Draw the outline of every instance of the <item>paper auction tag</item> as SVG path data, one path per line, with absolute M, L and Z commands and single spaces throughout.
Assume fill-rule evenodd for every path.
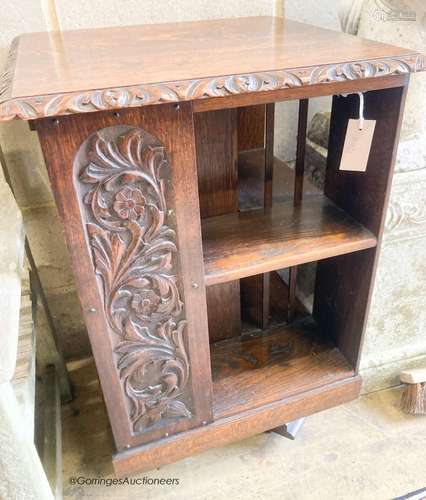
M 359 119 L 349 119 L 346 134 L 339 170 L 348 171 L 362 172 L 366 171 L 376 123 L 376 120 L 364 120 L 362 130 L 359 129 Z

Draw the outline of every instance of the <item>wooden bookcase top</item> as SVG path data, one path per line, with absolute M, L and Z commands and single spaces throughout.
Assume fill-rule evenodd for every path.
M 60 115 L 138 106 L 167 102 L 202 99 L 253 92 L 257 92 L 414 72 L 425 69 L 425 57 L 413 51 L 274 17 L 250 17 L 207 21 L 25 34 L 17 38 L 12 45 L 6 69 L 0 80 L 0 122 L 16 118 L 31 119 Z

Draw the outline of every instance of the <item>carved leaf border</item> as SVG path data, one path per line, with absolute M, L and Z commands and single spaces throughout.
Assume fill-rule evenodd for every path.
M 166 184 L 165 175 L 169 167 L 165 149 L 158 140 L 140 129 L 124 126 L 106 128 L 93 134 L 81 146 L 85 153 L 83 167 L 80 160 L 76 161 L 79 189 L 86 214 L 86 226 L 96 274 L 101 278 L 105 315 L 111 330 L 120 339 L 115 348 L 119 376 L 129 403 L 129 415 L 134 433 L 142 432 L 164 419 L 191 418 L 191 412 L 181 399 L 190 376 L 190 366 L 184 343 L 186 325 L 176 272 L 176 233 L 167 223 Z
M 333 64 L 283 70 L 188 80 L 122 87 L 51 95 L 47 95 L 1 100 L 0 92 L 0 122 L 18 118 L 26 120 L 68 114 L 90 112 L 190 100 L 276 90 L 313 85 L 403 74 L 426 70 L 426 58 L 420 54 L 408 54 L 397 58 L 372 59 L 341 64 Z M 9 79 L 6 74 L 12 73 L 9 67 L 2 79 L 7 83 Z

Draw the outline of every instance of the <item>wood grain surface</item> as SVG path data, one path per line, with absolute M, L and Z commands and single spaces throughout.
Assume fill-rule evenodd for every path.
M 239 152 L 252 150 L 262 148 L 264 147 L 265 139 L 265 105 L 259 105 L 257 106 L 252 106 L 242 107 L 238 109 L 238 150 Z
M 363 39 L 343 33 L 337 32 L 274 17 L 251 17 L 244 18 L 138 26 L 103 28 L 58 32 L 23 34 L 16 43 L 0 83 L 0 121 L 18 117 L 24 119 L 160 103 L 275 90 L 279 89 L 401 74 L 425 69 L 424 58 L 414 51 Z
M 209 425 L 157 442 L 119 453 L 114 458 L 113 463 L 115 471 L 118 476 L 125 476 L 152 469 L 204 451 L 213 447 L 223 446 L 269 430 L 282 424 L 340 404 L 346 403 L 358 397 L 361 387 L 361 377 L 353 376 L 328 385 L 316 388 L 237 415 L 217 420 Z
M 377 240 L 371 233 L 322 195 L 313 195 L 306 198 L 301 206 L 294 207 L 292 201 L 275 205 L 270 209 L 261 209 L 215 217 L 203 220 L 202 226 L 205 279 L 207 285 L 222 283 L 238 278 L 326 258 L 375 246 Z
M 264 149 L 255 149 L 255 150 L 240 152 L 238 160 L 238 182 L 239 206 L 242 211 L 263 207 L 264 203 L 265 157 L 265 153 Z M 273 176 L 272 191 L 273 203 L 279 203 L 289 201 L 293 199 L 293 194 L 295 178 L 295 170 L 291 168 L 289 164 L 274 156 L 273 161 Z M 319 194 L 322 192 L 310 182 L 309 178 L 305 178 L 303 183 L 305 195 L 315 194 Z
M 238 125 L 237 110 L 220 110 L 195 114 L 194 119 L 199 198 L 200 202 L 200 214 L 202 219 L 238 211 L 238 199 L 237 182 L 238 178 L 237 163 L 237 131 Z M 240 280 L 230 282 L 207 288 L 206 293 L 210 341 L 214 341 L 232 337 L 240 334 L 241 329 L 240 300 Z
M 211 346 L 214 404 L 213 409 L 215 419 L 221 418 L 239 413 L 249 409 L 259 407 L 271 402 L 322 386 L 354 375 L 354 371 L 339 351 L 328 342 L 324 340 L 323 336 L 311 319 L 306 318 L 290 326 L 278 327 L 257 336 L 238 338 L 216 343 Z
M 365 118 L 377 121 L 366 172 L 346 172 L 339 170 L 348 119 L 357 117 L 359 110 L 359 96 L 334 97 L 332 110 L 325 190 L 326 195 L 362 224 L 378 238 L 378 246 L 374 248 L 322 261 L 318 264 L 314 305 L 314 316 L 322 326 L 334 339 L 338 347 L 354 366 L 358 366 L 371 298 L 387 206 L 390 193 L 393 172 L 407 88 L 407 86 L 365 93 Z

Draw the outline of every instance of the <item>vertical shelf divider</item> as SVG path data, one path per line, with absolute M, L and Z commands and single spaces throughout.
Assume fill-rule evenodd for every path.
M 273 198 L 272 194 L 273 178 L 274 143 L 275 109 L 275 103 L 265 105 L 265 139 L 264 143 L 265 147 L 265 165 L 264 188 L 264 209 L 272 208 Z M 266 329 L 268 327 L 270 311 L 270 272 L 263 274 L 262 279 L 262 329 Z
M 298 125 L 297 136 L 297 148 L 296 153 L 295 174 L 294 197 L 294 205 L 296 206 L 301 204 L 303 196 L 304 171 L 305 165 L 306 141 L 309 99 L 301 99 L 299 102 Z
M 238 211 L 237 170 L 237 110 L 219 110 L 209 112 L 195 114 L 194 118 L 197 168 L 201 219 Z M 240 335 L 241 328 L 240 281 L 236 280 L 228 283 L 211 286 L 206 289 L 210 341 L 216 341 Z
M 309 99 L 301 99 L 299 102 L 298 125 L 297 138 L 297 145 L 295 169 L 295 178 L 293 202 L 295 207 L 301 205 L 303 197 L 303 190 L 306 146 L 306 138 L 308 114 L 308 109 Z M 295 314 L 296 290 L 298 266 L 294 266 L 289 269 L 288 311 L 288 321 L 289 323 L 293 321 Z

